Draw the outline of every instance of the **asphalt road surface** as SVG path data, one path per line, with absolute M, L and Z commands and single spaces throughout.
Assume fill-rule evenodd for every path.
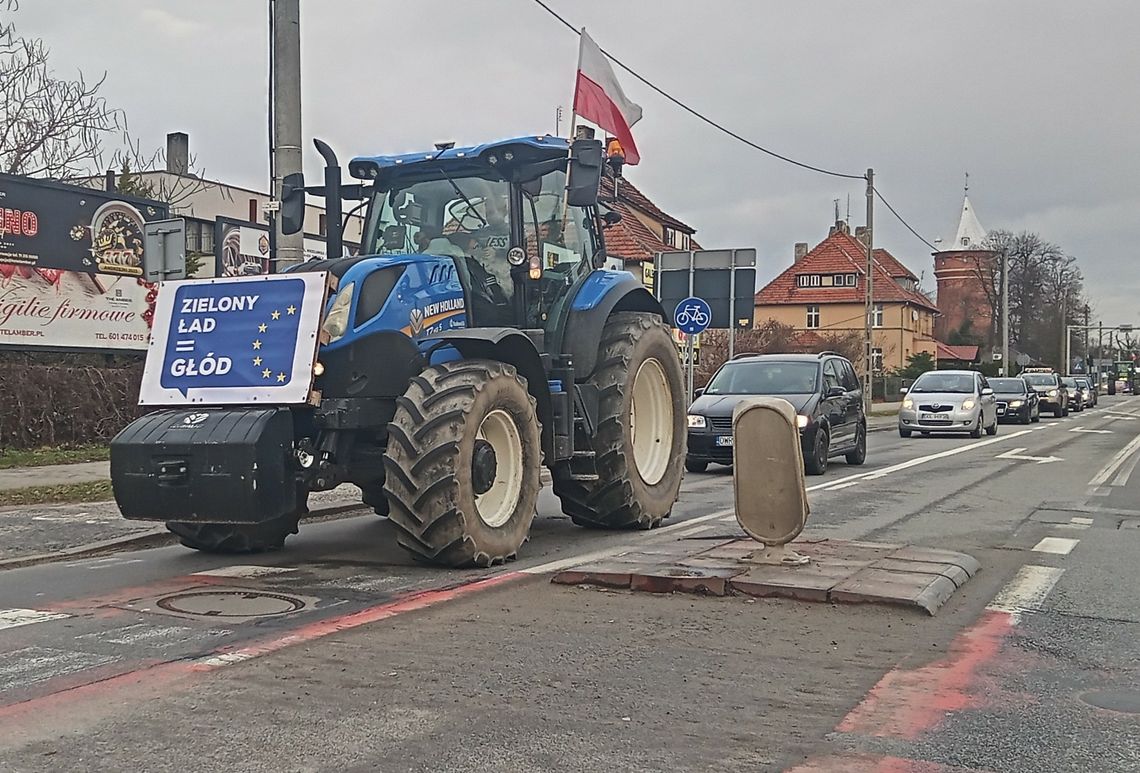
M 812 511 L 801 550 L 825 538 L 920 544 L 972 553 L 984 567 L 934 618 L 906 609 L 675 595 L 656 596 L 555 586 L 548 581 L 556 569 L 637 546 L 740 534 L 731 514 L 731 473 L 724 468 L 686 477 L 682 498 L 664 527 L 649 533 L 598 533 L 574 528 L 545 492 L 532 535 L 516 563 L 490 570 L 448 571 L 416 567 L 395 547 L 386 521 L 373 515 L 308 525 L 277 555 L 225 559 L 170 547 L 0 572 L 0 770 L 529 771 L 701 770 L 1140 771 L 1140 606 L 1134 597 L 1140 536 L 1140 398 L 1103 398 L 1099 409 L 1026 427 L 1004 425 L 996 438 L 870 436 L 868 464 L 857 468 L 836 462 L 825 476 L 808 478 Z

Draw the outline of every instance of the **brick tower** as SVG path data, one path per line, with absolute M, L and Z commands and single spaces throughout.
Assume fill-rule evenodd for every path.
M 986 232 L 975 215 L 967 193 L 964 197 L 960 220 L 954 241 L 947 249 L 934 253 L 934 270 L 937 286 L 937 302 L 941 313 L 935 322 L 935 339 L 948 344 L 957 332 L 974 336 L 982 344 L 989 344 L 992 333 L 993 314 L 982 279 L 994 269 L 995 253 L 983 248 Z

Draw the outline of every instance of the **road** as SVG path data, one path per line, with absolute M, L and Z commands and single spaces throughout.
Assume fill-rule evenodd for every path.
M 227 560 L 170 547 L 0 572 L 0 769 L 5 770 L 598 770 L 971 770 L 1034 771 L 1140 770 L 1140 609 L 1133 592 L 1140 533 L 1140 398 L 1103 398 L 1099 409 L 1027 427 L 1003 426 L 997 438 L 899 438 L 895 433 L 872 433 L 867 466 L 855 468 L 836 462 L 825 476 L 808 479 L 812 511 L 801 550 L 824 538 L 913 543 L 968 552 L 984 567 L 934 618 L 903 609 L 689 596 L 655 596 L 552 586 L 554 569 L 636 546 L 737 534 L 728 470 L 689 476 L 668 525 L 649 533 L 592 533 L 571 526 L 547 491 L 521 560 L 492 570 L 444 571 L 413 566 L 394 546 L 387 522 L 372 515 L 309 525 L 277 555 Z

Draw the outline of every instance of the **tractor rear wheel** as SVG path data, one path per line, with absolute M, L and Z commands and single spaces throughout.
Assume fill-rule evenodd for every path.
M 299 520 L 308 513 L 306 489 L 298 490 L 299 506 L 296 511 L 283 517 L 256 524 L 166 522 L 166 528 L 178 537 L 182 545 L 202 552 L 222 554 L 251 554 L 279 550 L 288 536 L 297 533 Z
M 683 378 L 676 346 L 661 319 L 654 314 L 621 312 L 612 315 L 603 329 L 597 367 L 589 380 L 600 390 L 596 434 L 588 440 L 594 453 L 598 480 L 575 480 L 569 465 L 559 464 L 553 471 L 553 489 L 561 500 L 563 510 L 578 525 L 596 528 L 654 528 L 670 513 L 680 491 L 685 455 L 685 415 Z
M 495 361 L 471 359 L 444 363 L 427 369 L 413 379 L 404 395 L 397 399 L 396 412 L 388 428 L 384 488 L 399 544 L 420 561 L 454 567 L 494 565 L 513 558 L 525 540 L 534 517 L 540 488 L 541 438 L 534 399 L 528 394 L 526 382 L 511 365 Z

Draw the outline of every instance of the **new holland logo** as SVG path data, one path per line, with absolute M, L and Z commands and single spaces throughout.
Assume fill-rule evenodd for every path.
M 423 311 L 417 308 L 413 308 L 409 314 L 409 324 L 413 335 L 417 335 L 422 331 L 424 323 L 424 316 Z
M 183 420 L 183 424 L 190 426 L 197 426 L 207 420 L 209 415 L 205 413 L 196 413 L 185 417 Z

